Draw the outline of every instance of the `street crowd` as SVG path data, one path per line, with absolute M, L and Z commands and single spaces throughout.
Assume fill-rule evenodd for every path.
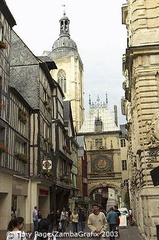
M 66 210 L 64 206 L 62 211 L 57 210 L 55 214 L 52 209 L 46 219 L 41 216 L 41 211 L 37 209 L 37 206 L 34 207 L 33 214 L 33 218 L 34 228 L 32 233 L 26 233 L 23 231 L 24 223 L 24 217 L 13 217 L 8 225 L 8 229 L 6 240 L 26 240 L 30 238 L 34 240 L 54 240 L 58 237 L 68 237 L 66 238 L 75 237 L 82 237 L 91 238 L 99 240 L 104 240 L 107 238 L 114 240 L 119 237 L 120 212 L 117 206 L 111 207 L 108 212 L 104 211 L 98 204 L 93 204 L 91 212 L 88 214 L 86 210 L 82 208 L 76 209 L 72 211 L 70 209 Z M 72 222 L 72 232 L 67 232 L 66 229 Z M 90 232 L 88 233 L 85 232 L 85 226 L 86 222 Z

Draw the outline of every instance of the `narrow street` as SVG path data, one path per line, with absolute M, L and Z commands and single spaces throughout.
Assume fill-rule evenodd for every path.
M 142 236 L 139 234 L 138 227 L 136 226 L 129 226 L 126 228 L 120 228 L 120 237 L 115 239 L 124 240 L 143 240 Z M 75 238 L 70 234 L 70 239 L 73 240 L 77 240 L 82 238 L 87 239 L 91 238 L 90 239 L 92 240 L 92 237 L 88 237 L 88 235 L 84 237 L 80 236 L 81 237 L 75 237 Z M 69 228 L 68 226 L 66 230 L 67 233 L 72 233 L 72 226 L 73 225 L 69 224 Z M 90 232 L 89 228 L 86 225 L 85 232 L 86 234 Z M 57 237 L 57 239 L 69 239 L 69 237 L 63 237 L 65 238 Z M 109 239 L 109 237 L 106 237 L 106 239 Z

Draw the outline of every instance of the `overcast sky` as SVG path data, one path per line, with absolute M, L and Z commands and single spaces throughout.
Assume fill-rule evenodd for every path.
M 59 20 L 63 14 L 63 9 L 62 5 L 65 5 L 66 14 L 70 20 L 70 30 L 71 38 L 76 42 L 80 56 L 84 65 L 84 70 L 85 108 L 88 109 L 88 105 L 89 93 L 91 96 L 92 101 L 96 101 L 97 95 L 99 95 L 101 101 L 105 101 L 105 97 L 106 91 L 108 96 L 108 107 L 111 112 L 113 112 L 113 106 L 118 105 L 118 115 L 120 124 L 125 123 L 125 116 L 121 116 L 120 102 L 124 92 L 122 88 L 122 83 L 125 79 L 122 75 L 122 56 L 125 52 L 126 46 L 126 29 L 125 25 L 122 25 L 121 16 L 121 7 L 127 0 L 98 0 L 100 1 L 85 0 L 6 0 L 8 6 L 16 21 L 17 25 L 13 28 L 35 55 L 42 55 L 43 51 L 46 50 L 51 51 L 54 41 L 58 38 L 60 31 Z

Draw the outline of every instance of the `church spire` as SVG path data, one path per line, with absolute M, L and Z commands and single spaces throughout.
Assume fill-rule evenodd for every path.
M 60 37 L 63 36 L 68 36 L 69 38 L 70 34 L 69 31 L 69 27 L 70 21 L 66 15 L 65 6 L 66 5 L 61 5 L 64 7 L 63 14 L 63 15 L 59 21 L 60 23 Z

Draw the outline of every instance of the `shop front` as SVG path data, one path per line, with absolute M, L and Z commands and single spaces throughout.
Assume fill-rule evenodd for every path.
M 1 172 L 0 177 L 0 217 L 0 239 L 5 239 L 5 235 L 9 220 L 11 219 L 11 207 L 12 189 L 12 176 L 8 174 Z
M 20 216 L 25 218 L 23 219 L 26 219 L 26 203 L 28 195 L 28 187 L 29 179 L 16 175 L 13 176 L 12 187 L 12 195 L 11 210 L 11 214 L 18 217 Z
M 38 210 L 40 210 L 42 214 L 42 217 L 45 218 L 46 218 L 50 211 L 50 188 L 47 186 L 39 185 L 38 188 L 38 193 L 37 191 L 38 197 Z

